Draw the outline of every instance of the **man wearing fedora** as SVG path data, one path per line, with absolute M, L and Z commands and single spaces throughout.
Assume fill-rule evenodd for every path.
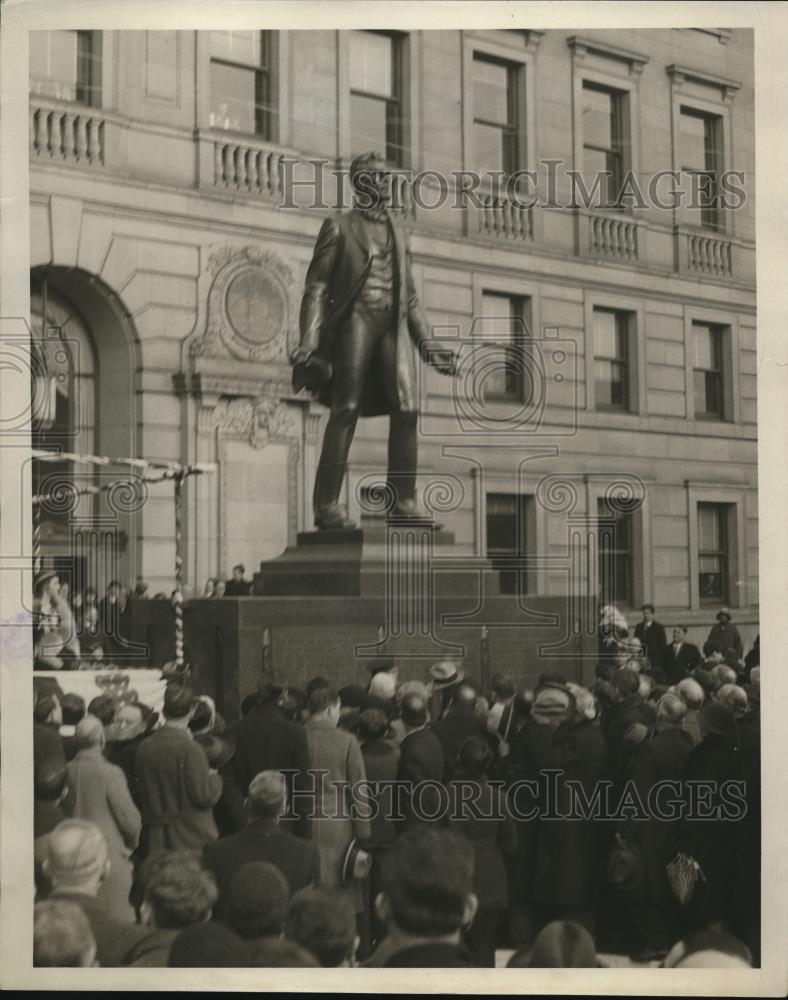
M 445 659 L 432 664 L 429 670 L 429 687 L 431 694 L 429 710 L 431 719 L 434 722 L 441 718 L 448 708 L 457 687 L 464 679 L 464 672 L 461 666 L 453 660 Z
M 417 430 L 418 406 L 414 348 L 443 374 L 454 374 L 455 358 L 453 351 L 427 351 L 430 331 L 415 288 L 404 232 L 387 209 L 391 177 L 382 154 L 371 152 L 355 157 L 350 166 L 350 179 L 356 201 L 354 209 L 338 217 L 324 220 L 307 274 L 300 314 L 300 345 L 292 356 L 294 390 L 307 386 L 330 410 L 314 487 L 314 516 L 317 529 L 353 529 L 339 503 L 349 450 L 359 416 L 389 415 L 388 484 L 395 499 L 391 513 L 398 517 L 419 517 L 416 508 Z
M 716 616 L 716 624 L 712 626 L 703 649 L 704 655 L 709 656 L 715 653 L 720 653 L 727 661 L 732 651 L 735 661 L 740 662 L 743 657 L 743 647 L 741 638 L 737 628 L 733 625 L 730 610 L 726 607 L 721 607 Z

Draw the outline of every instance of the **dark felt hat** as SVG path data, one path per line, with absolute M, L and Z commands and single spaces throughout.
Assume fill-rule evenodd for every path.
M 235 751 L 235 744 L 229 739 L 213 732 L 197 736 L 196 740 L 204 749 L 210 766 L 217 770 L 223 767 L 233 758 Z
M 368 874 L 371 867 L 371 859 L 369 854 L 361 848 L 357 841 L 353 839 L 348 846 L 342 861 L 340 876 L 343 885 L 347 885 L 355 879 L 363 879 Z

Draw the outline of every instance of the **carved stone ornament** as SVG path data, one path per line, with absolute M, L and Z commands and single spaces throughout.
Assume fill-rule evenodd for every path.
M 297 342 L 292 303 L 295 290 L 293 275 L 285 263 L 275 254 L 253 245 L 242 247 L 222 247 L 209 257 L 209 267 L 214 276 L 208 298 L 206 333 L 191 348 L 191 357 L 230 358 L 247 362 L 270 362 L 277 359 L 285 361 Z
M 270 441 L 291 441 L 297 446 L 296 427 L 293 415 L 287 404 L 277 399 L 262 397 L 257 399 L 241 398 L 221 401 L 214 410 L 213 422 L 224 434 L 237 439 L 247 439 L 252 448 L 261 449 Z

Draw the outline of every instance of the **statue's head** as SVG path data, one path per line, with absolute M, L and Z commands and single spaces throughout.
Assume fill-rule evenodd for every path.
M 373 151 L 356 156 L 352 161 L 350 167 L 350 181 L 356 195 L 358 206 L 363 209 L 375 209 L 383 206 L 388 202 L 390 179 L 390 173 L 383 155 Z

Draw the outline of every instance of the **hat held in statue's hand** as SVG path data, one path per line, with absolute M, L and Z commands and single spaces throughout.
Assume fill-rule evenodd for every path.
M 323 358 L 315 354 L 305 354 L 296 350 L 290 358 L 293 365 L 292 380 L 292 387 L 294 392 L 298 392 L 305 387 L 311 391 L 316 389 L 328 382 L 332 376 L 332 366 Z

